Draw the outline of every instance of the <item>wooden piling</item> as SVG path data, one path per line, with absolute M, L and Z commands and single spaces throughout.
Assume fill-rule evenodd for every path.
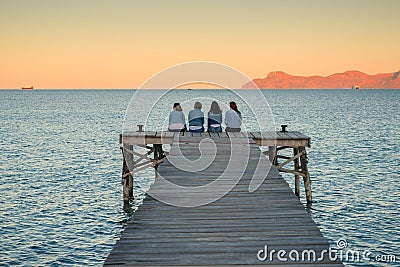
M 297 174 L 295 174 L 295 193 L 297 197 L 300 197 L 300 182 L 299 175 Z M 300 168 L 299 163 L 299 158 L 295 158 L 294 161 L 294 169 L 296 172 L 299 171 Z M 298 148 L 293 148 L 293 153 L 295 157 L 299 152 Z
M 277 151 L 277 147 L 275 146 L 269 146 L 269 150 L 268 148 L 269 154 L 269 158 L 270 162 L 272 162 L 275 166 L 276 164 L 276 162 L 277 158 L 276 160 Z
M 133 198 L 133 194 L 134 180 L 133 174 L 129 174 L 128 179 L 129 179 L 128 182 L 129 197 L 132 198 Z M 132 154 L 128 153 L 127 157 L 130 162 L 134 162 L 134 159 Z M 127 148 L 133 151 L 133 145 L 127 145 Z M 131 166 L 129 167 L 133 169 L 133 166 Z
M 124 158 L 123 162 L 122 175 L 123 194 L 123 201 L 124 207 L 128 207 L 129 205 L 129 177 L 128 172 L 129 174 L 129 169 L 127 165 L 125 157 Z
M 124 206 L 128 206 L 129 204 L 129 199 L 134 197 L 133 196 L 134 179 L 130 169 L 133 169 L 133 166 L 129 166 L 132 168 L 129 168 L 127 161 L 131 165 L 135 164 L 134 163 L 134 159 L 132 154 L 124 150 L 126 149 L 132 151 L 133 151 L 133 145 L 127 144 L 123 144 L 122 149 L 124 161 L 123 162 L 122 180 L 123 186 L 123 196 Z
M 309 174 L 307 165 L 308 161 L 306 152 L 305 147 L 301 146 L 303 147 L 299 147 L 299 152 L 303 152 L 304 150 L 304 153 L 301 157 L 300 155 L 300 160 L 302 172 L 304 174 L 303 178 L 305 190 L 306 198 L 308 204 L 311 204 L 312 202 L 312 196 L 311 183 L 310 176 Z

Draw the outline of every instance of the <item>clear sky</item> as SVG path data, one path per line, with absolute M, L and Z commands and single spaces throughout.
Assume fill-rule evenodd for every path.
M 400 70 L 400 36 L 399 32 L 400 18 L 400 0 L 180 0 L 0 0 L 0 88 L 18 88 L 24 85 L 33 85 L 37 88 L 136 88 L 153 74 L 169 66 L 189 61 L 214 61 L 232 66 L 252 78 L 265 77 L 268 72 L 280 70 L 295 75 L 324 75 L 356 69 L 371 74 Z

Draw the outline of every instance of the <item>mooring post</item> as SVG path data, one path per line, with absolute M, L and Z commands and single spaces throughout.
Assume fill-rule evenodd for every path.
M 295 193 L 297 197 L 300 197 L 300 182 L 299 175 L 297 174 L 295 174 Z M 300 168 L 299 163 L 299 158 L 295 158 L 294 161 L 294 169 L 296 172 L 299 171 Z M 299 152 L 298 148 L 293 148 L 293 153 L 295 157 Z
M 304 181 L 305 191 L 306 195 L 307 203 L 310 204 L 312 203 L 312 196 L 311 181 L 310 176 L 308 170 L 307 164 L 308 162 L 307 157 L 306 150 L 304 146 L 300 147 L 299 148 L 299 152 L 303 152 L 304 151 L 303 155 L 300 158 L 300 160 L 302 172 L 304 175 L 303 179 Z

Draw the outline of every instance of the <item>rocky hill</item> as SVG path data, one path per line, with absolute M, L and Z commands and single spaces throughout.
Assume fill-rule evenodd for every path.
M 362 72 L 353 70 L 334 74 L 325 77 L 323 76 L 293 76 L 281 71 L 271 72 L 264 78 L 253 79 L 253 81 L 260 89 L 349 89 L 354 86 L 358 86 L 362 89 L 400 89 L 400 71 L 392 73 L 385 73 L 373 75 L 369 75 Z M 253 88 L 252 83 L 248 83 L 242 87 L 245 88 Z

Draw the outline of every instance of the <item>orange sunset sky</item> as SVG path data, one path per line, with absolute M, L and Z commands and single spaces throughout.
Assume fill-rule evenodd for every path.
M 0 88 L 17 88 L 30 84 L 38 88 L 137 88 L 153 74 L 169 66 L 190 61 L 214 61 L 232 66 L 252 78 L 265 77 L 269 71 L 281 70 L 294 75 L 324 75 L 356 69 L 371 74 L 400 70 L 400 36 L 398 28 L 400 24 L 400 0 L 203 0 L 199 1 L 179 0 L 148 0 L 144 1 L 124 0 L 0 0 L 0 29 L 1 33 L 0 52 Z

